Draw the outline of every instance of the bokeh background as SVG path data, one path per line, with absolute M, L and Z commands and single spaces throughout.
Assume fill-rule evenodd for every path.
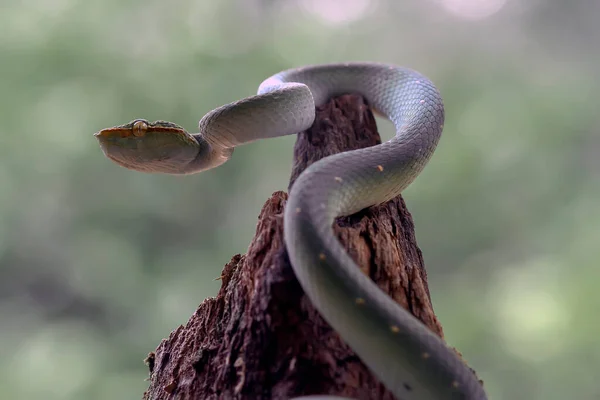
M 194 131 L 200 118 L 212 108 L 254 94 L 261 80 L 280 70 L 313 63 L 359 60 L 390 62 L 414 68 L 430 77 L 442 91 L 448 112 L 444 136 L 429 166 L 404 195 L 415 222 L 418 241 L 424 253 L 434 305 L 449 342 L 459 349 L 485 382 L 491 399 L 600 399 L 600 174 L 598 49 L 600 1 L 522 0 L 180 0 L 168 2 L 157 0 L 2 0 L 0 8 L 0 396 L 7 399 L 139 399 L 147 385 L 147 369 L 141 360 L 173 329 L 185 322 L 204 298 L 217 294 L 221 268 L 235 253 L 244 253 L 253 235 L 260 207 L 273 191 L 286 189 L 291 167 L 293 137 L 258 142 L 238 149 L 228 164 L 201 175 L 182 177 L 147 175 L 122 169 L 105 159 L 92 135 L 97 130 L 139 118 L 172 120 Z M 392 135 L 391 124 L 379 120 L 384 139 Z

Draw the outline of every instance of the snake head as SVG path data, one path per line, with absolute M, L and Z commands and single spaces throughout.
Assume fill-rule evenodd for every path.
M 105 155 L 114 162 L 123 167 L 141 172 L 175 174 L 186 173 L 186 166 L 196 158 L 202 148 L 197 140 L 181 127 L 173 123 L 165 121 L 150 122 L 143 119 L 136 119 L 126 124 L 104 129 L 94 134 L 98 141 Z

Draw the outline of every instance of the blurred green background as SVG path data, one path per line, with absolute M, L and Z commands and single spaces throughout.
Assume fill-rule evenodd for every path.
M 0 13 L 0 392 L 5 399 L 139 399 L 147 386 L 147 369 L 141 361 L 173 329 L 186 321 L 203 299 L 216 294 L 220 283 L 213 280 L 233 254 L 245 252 L 252 237 L 261 205 L 275 191 L 287 188 L 294 136 L 260 142 L 239 148 L 225 166 L 199 175 L 184 177 L 149 175 L 125 170 L 106 160 L 92 135 L 97 130 L 138 118 L 167 119 L 194 131 L 198 120 L 212 108 L 254 94 L 261 81 L 279 70 L 314 63 L 359 60 L 390 62 L 416 69 L 431 78 L 441 89 L 448 110 L 444 135 L 432 162 L 404 195 L 415 221 L 417 236 L 425 258 L 434 305 L 449 342 L 458 348 L 485 382 L 491 399 L 600 399 L 600 262 L 600 146 L 598 102 L 600 57 L 598 50 L 600 1 L 523 0 L 218 0 L 103 0 L 1 0 Z M 384 139 L 392 134 L 391 124 L 379 120 Z

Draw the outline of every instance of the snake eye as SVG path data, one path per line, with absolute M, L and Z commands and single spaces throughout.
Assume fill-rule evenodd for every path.
M 139 120 L 134 123 L 132 129 L 133 135 L 137 137 L 141 137 L 144 136 L 147 130 L 148 126 L 146 122 L 144 121 Z

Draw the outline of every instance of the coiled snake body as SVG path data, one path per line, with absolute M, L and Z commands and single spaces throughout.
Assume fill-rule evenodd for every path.
M 294 271 L 305 292 L 317 309 L 392 393 L 403 400 L 487 399 L 482 386 L 458 355 L 418 320 L 379 289 L 355 264 L 333 234 L 332 223 L 334 219 L 392 199 L 411 183 L 430 159 L 442 132 L 444 117 L 443 103 L 438 91 L 429 80 L 417 72 L 391 65 L 372 63 L 346 63 L 303 67 L 278 73 L 261 83 L 257 95 L 215 109 L 200 119 L 199 134 L 191 135 L 177 125 L 162 121 L 135 120 L 127 124 L 103 130 L 95 134 L 106 156 L 126 168 L 152 173 L 189 174 L 216 167 L 229 159 L 235 147 L 259 139 L 295 134 L 310 127 L 315 117 L 315 108 L 333 96 L 350 93 L 362 94 L 374 109 L 388 117 L 396 126 L 396 135 L 391 140 L 372 147 L 340 153 L 320 160 L 306 169 L 293 185 L 284 215 L 285 242 Z M 332 397 L 319 396 L 312 399 Z

